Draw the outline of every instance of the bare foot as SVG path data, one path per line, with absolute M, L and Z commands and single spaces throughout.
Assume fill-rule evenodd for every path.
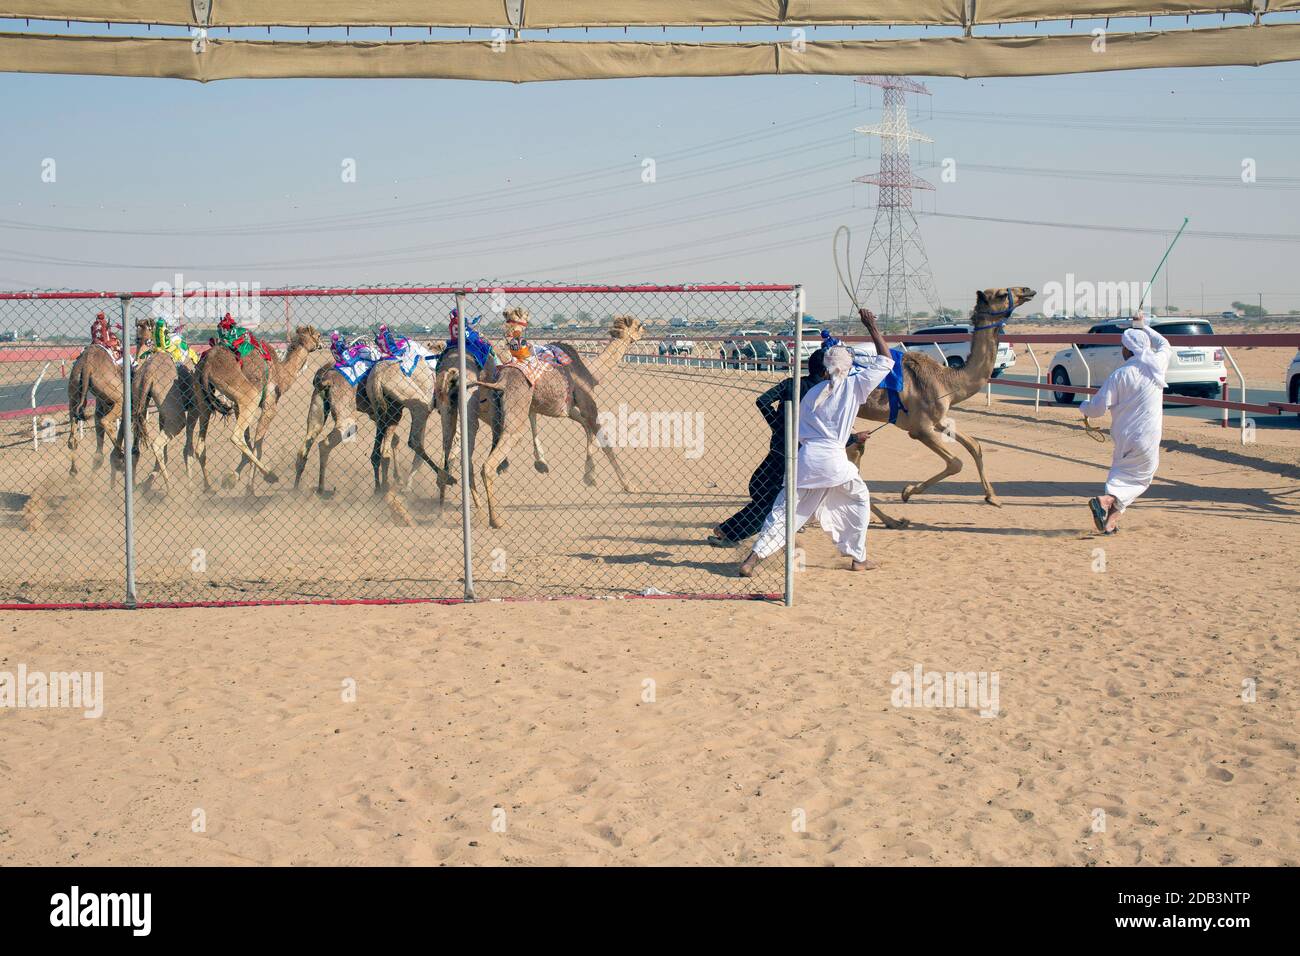
M 752 551 L 738 569 L 739 576 L 747 578 L 752 577 L 760 560 Z
M 862 561 L 852 560 L 850 567 L 850 571 L 866 571 L 875 570 L 880 567 L 879 563 L 870 560 Z

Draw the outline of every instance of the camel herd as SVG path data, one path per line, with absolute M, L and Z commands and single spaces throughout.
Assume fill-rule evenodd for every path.
M 595 485 L 594 448 L 601 445 L 624 491 L 632 491 L 613 448 L 598 441 L 597 384 L 620 364 L 629 346 L 644 336 L 644 325 L 634 317 L 618 316 L 611 325 L 609 343 L 595 356 L 583 356 L 570 346 L 559 345 L 570 361 L 553 367 L 532 384 L 517 366 L 490 358 L 487 370 L 466 355 L 467 382 L 459 382 L 457 347 L 444 348 L 433 366 L 421 360 L 407 375 L 396 361 L 379 361 L 357 388 L 332 363 L 320 367 L 313 377 L 305 436 L 295 460 L 295 487 L 299 487 L 313 444 L 319 448 L 317 495 L 333 496 L 325 481 L 330 452 L 357 435 L 358 416 L 368 417 L 376 428 L 371 460 L 377 494 L 403 484 L 396 457 L 401 419 L 409 412 L 408 446 L 415 455 L 407 485 L 421 460 L 437 475 L 440 504 L 448 485 L 456 483 L 450 470 L 451 450 L 457 433 L 459 394 L 467 388 L 469 434 L 465 437 L 471 456 L 479 422 L 491 427 L 492 446 L 481 472 L 492 528 L 504 526 L 493 490 L 493 478 L 507 467 L 509 451 L 528 423 L 531 427 L 536 470 L 549 470 L 537 430 L 538 416 L 574 419 L 585 430 L 587 453 L 584 481 Z M 223 477 L 221 486 L 231 489 L 248 466 L 247 491 L 252 494 L 258 473 L 270 484 L 279 477 L 264 461 L 264 442 L 282 399 L 301 374 L 311 354 L 322 347 L 321 333 L 312 326 L 297 327 L 282 358 L 273 352 L 268 360 L 255 350 L 242 359 L 222 346 L 207 349 L 195 367 L 162 351 L 149 351 L 132 369 L 133 458 L 148 448 L 154 459 L 153 477 L 170 488 L 169 445 L 183 433 L 186 476 L 197 460 L 206 492 L 213 491 L 207 468 L 208 431 L 214 416 L 232 421 L 230 439 L 241 454 L 233 471 Z M 89 399 L 93 397 L 97 447 L 94 468 L 102 467 L 105 440 L 111 441 L 110 479 L 113 484 L 123 464 L 122 370 L 105 348 L 92 344 L 76 359 L 69 377 L 70 474 L 77 475 L 78 423 L 86 418 Z M 443 427 L 441 464 L 425 448 L 426 426 L 436 409 Z M 147 339 L 152 323 L 143 319 L 136 324 L 136 342 Z M 477 486 L 471 479 L 471 495 L 478 508 Z
M 491 355 L 485 368 L 466 354 L 466 381 L 460 381 L 458 349 L 447 346 L 432 364 L 420 360 L 408 376 L 394 361 L 379 362 L 356 388 L 330 363 L 314 374 L 305 435 L 295 461 L 295 488 L 299 487 L 313 444 L 319 448 L 318 496 L 330 497 L 325 477 L 331 451 L 357 434 L 359 416 L 368 417 L 376 426 L 371 455 L 376 493 L 404 484 L 397 468 L 398 427 L 405 413 L 411 415 L 407 444 L 415 455 L 406 485 L 422 460 L 437 476 L 440 505 L 453 478 L 450 460 L 457 430 L 459 395 L 467 389 L 468 433 L 463 437 L 472 458 L 479 423 L 491 428 L 492 447 L 479 470 L 487 500 L 490 527 L 504 527 L 492 482 L 508 465 L 508 454 L 527 426 L 531 433 L 535 469 L 545 473 L 549 468 L 538 432 L 538 417 L 571 418 L 583 428 L 586 439 L 585 483 L 595 485 L 595 448 L 600 446 L 625 493 L 634 491 L 610 442 L 598 441 L 597 386 L 621 365 L 629 347 L 644 336 L 645 327 L 637 318 L 617 316 L 609 327 L 609 342 L 596 356 L 583 356 L 568 345 L 556 345 L 570 359 L 532 381 L 515 365 Z M 209 347 L 195 367 L 164 352 L 151 352 L 135 367 L 132 384 L 134 456 L 147 447 L 154 458 L 154 476 L 169 488 L 168 445 L 183 432 L 186 475 L 197 459 L 205 491 L 212 491 L 207 468 L 207 436 L 214 415 L 233 420 L 229 439 L 241 453 L 235 468 L 221 482 L 231 489 L 246 466 L 249 495 L 259 472 L 269 484 L 279 477 L 265 462 L 263 444 L 282 398 L 301 374 L 311 354 L 322 347 L 322 335 L 312 326 L 298 326 L 283 357 L 252 352 L 241 361 L 229 348 Z M 1037 294 L 1030 288 L 980 290 L 971 316 L 973 331 L 970 358 L 962 368 L 950 368 L 917 351 L 906 353 L 895 425 L 934 452 L 945 464 L 938 474 L 903 488 L 904 502 L 961 470 L 961 460 L 944 445 L 955 442 L 967 450 L 976 465 L 987 504 L 1001 505 L 986 476 L 980 442 L 958 431 L 948 415 L 950 408 L 980 391 L 990 376 L 1005 318 Z M 112 440 L 110 479 L 114 484 L 122 463 L 122 371 L 105 349 L 92 344 L 75 360 L 68 384 L 70 474 L 77 475 L 78 423 L 85 419 L 89 398 L 95 399 L 96 470 L 102 465 L 106 438 Z M 442 426 L 442 461 L 434 461 L 424 446 L 425 427 L 436 409 Z M 889 423 L 889 400 L 879 388 L 860 409 L 860 418 Z M 888 527 L 904 527 L 907 522 L 872 509 Z M 136 342 L 148 339 L 150 321 L 137 322 Z M 471 474 L 470 495 L 478 509 L 477 487 Z M 849 450 L 857 464 L 864 445 Z M 150 423 L 149 408 L 156 409 L 156 423 Z

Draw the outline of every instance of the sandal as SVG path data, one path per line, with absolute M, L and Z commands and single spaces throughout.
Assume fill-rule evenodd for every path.
M 1107 513 L 1101 506 L 1098 498 L 1095 497 L 1088 500 L 1088 505 L 1092 514 L 1095 526 L 1097 531 L 1104 534 L 1107 533 L 1105 527 L 1107 517 Z

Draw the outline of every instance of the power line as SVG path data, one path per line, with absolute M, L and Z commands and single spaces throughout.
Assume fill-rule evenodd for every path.
M 1111 171 L 988 164 L 960 162 L 959 173 L 970 171 L 1021 176 L 1099 181 L 1118 181 L 1145 184 L 1184 186 L 1204 186 L 1272 190 L 1289 190 L 1300 189 L 1300 177 L 1270 177 L 1266 180 L 1247 183 L 1238 176 L 1199 174 L 1151 173 L 1132 171 Z M 939 168 L 942 164 L 930 162 L 921 164 L 926 168 Z

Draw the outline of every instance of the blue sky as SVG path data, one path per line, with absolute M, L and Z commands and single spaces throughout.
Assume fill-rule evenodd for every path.
M 879 93 L 840 76 L 611 81 L 512 85 L 442 81 L 232 81 L 203 85 L 177 81 L 0 74 L 6 136 L 0 156 L 0 288 L 146 288 L 180 270 L 188 279 L 314 285 L 517 279 L 802 281 L 809 289 L 809 312 L 829 316 L 838 308 L 830 239 L 839 223 L 850 225 L 860 252 L 870 229 L 876 190 L 851 180 L 875 169 L 879 147 L 851 130 L 879 118 Z M 924 234 L 943 303 L 966 309 L 976 287 L 1085 280 L 1130 281 L 1148 278 L 1167 242 L 1161 235 L 979 222 L 967 216 L 1175 230 L 1185 214 L 1193 231 L 1294 236 L 1300 203 L 1300 63 L 1258 68 L 1158 71 L 997 80 L 925 79 L 934 96 L 918 100 L 911 117 L 936 143 L 918 149 L 918 160 L 956 160 L 957 182 L 940 184 L 937 168 L 918 170 L 939 188 L 917 199 Z M 1294 241 L 1252 241 L 1238 237 L 1184 239 L 1170 259 L 1170 302 L 1215 311 L 1240 298 L 1282 311 L 1300 308 Z M 1238 181 L 1246 157 L 1256 162 L 1257 183 Z M 56 161 L 57 181 L 41 182 L 45 159 Z M 346 158 L 357 163 L 357 182 L 341 181 Z M 644 159 L 655 160 L 656 182 L 642 182 Z M 745 31 L 739 39 L 768 39 L 772 31 Z

